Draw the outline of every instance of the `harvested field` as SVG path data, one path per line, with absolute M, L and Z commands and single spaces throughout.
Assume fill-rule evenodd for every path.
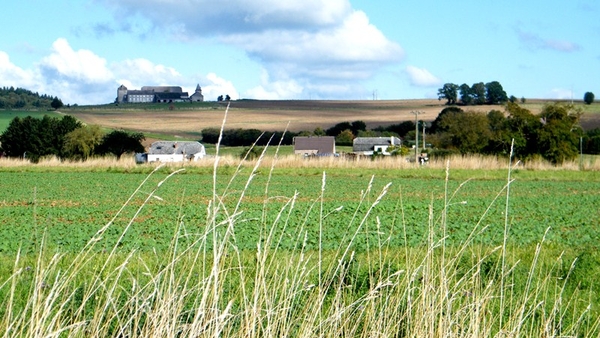
M 420 111 L 419 119 L 433 120 L 445 106 L 439 100 L 401 100 L 379 101 L 309 101 L 305 100 L 283 101 L 264 101 L 243 100 L 232 101 L 227 118 L 227 128 L 254 128 L 267 131 L 285 130 L 286 126 L 291 131 L 313 130 L 318 127 L 326 129 L 340 122 L 363 120 L 369 129 L 382 125 L 388 125 L 414 119 L 413 111 Z M 112 128 L 121 128 L 149 132 L 179 134 L 195 134 L 205 128 L 222 126 L 226 104 L 216 104 L 211 107 L 201 107 L 195 108 L 184 105 L 175 105 L 173 110 L 148 110 L 125 107 L 118 109 L 71 109 L 68 113 L 87 123 Z M 500 107 L 494 106 L 481 106 L 473 108 L 486 112 Z
M 416 100 L 337 101 L 297 100 L 279 100 L 275 101 L 249 100 L 231 101 L 226 123 L 227 129 L 244 128 L 254 128 L 266 131 L 281 131 L 285 129 L 292 131 L 313 130 L 318 127 L 326 129 L 340 122 L 364 121 L 369 129 L 415 119 L 413 111 L 420 111 L 419 119 L 433 121 L 445 106 L 444 102 L 433 99 Z M 125 105 L 118 107 L 113 106 L 83 107 L 72 108 L 64 111 L 89 124 L 96 124 L 109 128 L 117 128 L 184 137 L 197 137 L 202 129 L 222 126 L 226 103 L 215 103 L 192 105 L 188 103 L 177 103 L 163 108 L 154 106 Z M 600 126 L 600 105 L 593 105 L 590 110 L 587 106 L 582 121 L 585 130 Z M 462 109 L 486 113 L 493 109 L 504 110 L 501 105 L 466 106 Z M 529 100 L 524 106 L 537 115 L 546 101 L 540 100 Z

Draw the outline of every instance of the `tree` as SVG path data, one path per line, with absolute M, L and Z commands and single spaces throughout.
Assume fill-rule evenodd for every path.
M 443 99 L 447 100 L 446 104 L 451 105 L 456 104 L 457 100 L 458 90 L 459 86 L 455 84 L 451 83 L 446 83 L 442 88 L 438 89 L 438 98 L 439 100 Z
M 64 144 L 64 152 L 67 157 L 72 159 L 85 161 L 89 157 L 93 155 L 95 149 L 102 141 L 103 135 L 104 135 L 100 127 L 96 125 L 90 125 L 78 128 L 65 135 Z
M 381 131 L 385 131 L 396 134 L 397 136 L 401 137 L 405 137 L 407 133 L 408 133 L 415 130 L 415 124 L 413 121 L 409 120 L 408 121 L 404 121 L 398 124 L 394 124 L 390 125 L 385 128 L 378 128 L 380 132 Z
M 472 94 L 471 89 L 466 83 L 463 83 L 459 88 L 460 96 L 460 100 L 462 104 L 467 105 L 471 105 L 473 102 L 473 98 Z
M 541 155 L 546 159 L 556 164 L 560 164 L 567 160 L 571 160 L 577 157 L 578 153 L 579 139 L 584 133 L 579 126 L 579 119 L 582 113 L 570 104 L 555 103 L 553 104 L 545 105 L 539 115 L 542 125 L 538 133 L 538 145 Z
M 446 114 L 457 113 L 462 113 L 463 111 L 461 108 L 457 107 L 445 107 L 440 113 L 432 123 L 430 129 L 429 129 L 431 134 L 446 131 L 446 129 L 440 125 L 442 119 Z M 413 122 L 412 127 L 414 131 L 415 126 Z
M 473 104 L 480 105 L 484 105 L 486 100 L 485 96 L 486 92 L 485 86 L 483 82 L 478 82 L 480 83 L 474 83 L 471 88 L 471 92 L 473 99 Z
M 593 103 L 595 98 L 594 94 L 591 92 L 586 92 L 584 95 L 584 102 L 589 105 Z
M 350 129 L 346 129 L 339 134 L 335 137 L 335 141 L 337 145 L 347 146 L 351 146 L 353 143 L 354 135 Z
M 341 122 L 330 128 L 326 130 L 326 135 L 331 136 L 337 136 L 338 135 L 345 130 L 352 130 L 352 126 L 350 122 Z
M 351 125 L 353 133 L 356 134 L 360 131 L 366 131 L 366 124 L 365 122 L 361 120 L 353 121 Z
M 503 152 L 509 155 L 512 141 L 514 138 L 514 147 L 513 152 L 516 157 L 526 158 L 534 154 L 538 153 L 538 147 L 537 138 L 538 132 L 541 127 L 541 123 L 539 118 L 526 109 L 521 107 L 517 104 L 508 102 L 506 106 L 506 110 L 508 114 L 505 130 L 502 134 L 503 146 Z
M 325 136 L 326 134 L 326 132 L 320 127 L 318 127 L 314 129 L 313 134 L 316 136 Z
M 488 104 L 499 104 L 504 103 L 508 101 L 508 97 L 501 84 L 497 81 L 491 81 L 493 82 L 486 83 L 485 87 L 486 91 L 486 100 Z
M 109 133 L 104 136 L 101 143 L 98 147 L 98 154 L 106 154 L 110 153 L 114 155 L 119 159 L 124 153 L 131 152 L 144 152 L 144 147 L 141 142 L 146 139 L 143 133 L 129 133 L 123 130 L 116 130 Z
M 63 105 L 62 101 L 57 97 L 56 97 L 52 100 L 51 104 L 51 107 L 56 110 L 61 108 Z
M 467 111 L 468 112 L 453 112 L 446 114 L 441 118 L 440 127 L 448 134 L 445 139 L 452 142 L 445 147 L 454 147 L 464 154 L 482 153 L 487 146 L 491 136 L 488 120 L 486 116 L 480 113 Z
M 510 145 L 510 140 L 507 140 L 503 137 L 506 133 L 506 126 L 507 120 L 503 112 L 498 110 L 492 110 L 488 112 L 487 116 L 490 133 L 490 139 L 488 143 L 488 146 L 485 152 L 493 154 L 501 154 L 506 155 L 508 154 L 507 149 Z M 507 143 L 509 145 L 507 148 Z
M 24 118 L 16 117 L 12 119 L 4 132 L 0 136 L 0 143 L 7 157 L 24 157 L 31 158 L 35 162 L 39 157 L 41 142 L 38 131 L 40 125 L 39 120 L 29 116 Z

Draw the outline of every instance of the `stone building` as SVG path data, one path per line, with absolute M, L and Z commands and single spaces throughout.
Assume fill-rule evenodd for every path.
M 190 97 L 187 92 L 183 92 L 182 88 L 178 86 L 145 86 L 138 90 L 130 90 L 122 84 L 117 90 L 117 96 L 116 103 L 138 103 L 179 102 L 192 101 L 196 102 L 203 101 L 204 99 L 199 85 L 197 85 L 195 93 Z

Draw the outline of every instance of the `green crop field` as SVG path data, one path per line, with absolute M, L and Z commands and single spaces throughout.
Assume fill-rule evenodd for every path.
M 237 244 L 244 249 L 254 249 L 260 235 L 257 229 L 274 222 L 278 210 L 291 200 L 296 204 L 286 229 L 280 229 L 283 248 L 291 249 L 297 241 L 296 234 L 306 230 L 309 248 L 317 246 L 319 210 L 336 214 L 324 220 L 322 247 L 329 249 L 337 248 L 360 223 L 355 214 L 363 214 L 387 184 L 392 183 L 366 223 L 367 227 L 358 236 L 355 249 L 363 251 L 380 239 L 375 233 L 383 235 L 392 247 L 415 246 L 423 245 L 427 241 L 429 205 L 436 218 L 441 216 L 446 188 L 451 196 L 447 212 L 448 226 L 448 243 L 463 243 L 472 231 L 478 233 L 475 242 L 486 245 L 502 244 L 505 206 L 504 198 L 493 201 L 507 183 L 501 177 L 463 181 L 450 178 L 447 188 L 443 178 L 402 177 L 400 172 L 381 172 L 382 177 L 375 176 L 371 187 L 361 201 L 361 194 L 369 188 L 371 176 L 366 170 L 331 170 L 326 176 L 324 195 L 320 200 L 322 172 L 318 170 L 277 169 L 271 174 L 260 171 L 246 189 L 247 174 L 241 174 L 225 188 L 230 179 L 226 172 L 218 178 L 217 194 L 229 210 L 239 202 L 244 214 L 239 215 L 240 225 L 236 228 Z M 48 246 L 54 250 L 73 252 L 80 250 L 93 234 L 113 217 L 146 175 L 142 173 L 102 172 L 7 172 L 0 173 L 0 252 L 13 253 L 19 248 L 28 252 L 34 250 L 42 234 L 46 233 Z M 514 245 L 531 245 L 539 241 L 548 227 L 547 240 L 561 246 L 596 246 L 600 241 L 600 182 L 596 173 L 582 173 L 584 180 L 557 181 L 553 178 L 522 178 L 516 173 L 517 180 L 511 185 L 509 206 L 510 240 Z M 164 250 L 168 247 L 176 225 L 181 222 L 190 234 L 202 233 L 206 223 L 208 202 L 213 199 L 212 173 L 205 169 L 176 175 L 163 184 L 156 193 L 161 199 L 152 199 L 136 218 L 130 231 L 118 245 L 124 250 Z M 152 176 L 135 198 L 134 203 L 115 222 L 114 232 L 105 236 L 108 245 L 114 245 L 120 228 L 127 224 L 143 200 L 165 173 L 159 173 Z

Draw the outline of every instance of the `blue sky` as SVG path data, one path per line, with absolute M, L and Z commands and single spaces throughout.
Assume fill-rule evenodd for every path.
M 436 98 L 437 89 L 449 81 L 455 84 L 499 81 L 507 93 L 520 98 L 579 99 L 589 90 L 600 96 L 600 3 L 593 0 L 500 1 L 478 0 L 449 1 L 415 0 L 261 0 L 210 0 L 19 0 L 3 4 L 0 19 L 3 29 L 0 45 L 0 86 L 22 87 L 62 98 L 64 103 L 91 104 L 113 102 L 120 83 L 133 90 L 145 85 L 179 85 L 191 93 L 199 83 L 207 100 L 215 100 L 218 95 L 229 94 L 232 98 L 277 99 L 405 99 Z

